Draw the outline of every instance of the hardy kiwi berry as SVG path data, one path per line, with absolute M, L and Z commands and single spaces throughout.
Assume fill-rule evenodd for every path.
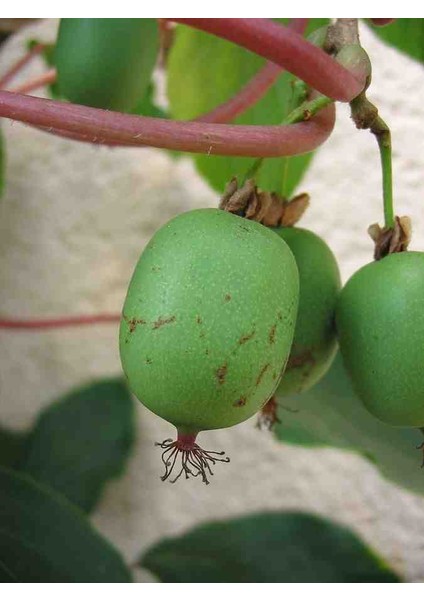
M 287 227 L 277 230 L 278 235 L 287 243 L 295 258 L 299 273 L 299 306 L 293 343 L 287 365 L 277 392 L 277 396 L 285 396 L 306 391 L 318 382 L 328 370 L 335 356 L 337 345 L 334 319 L 336 303 L 341 286 L 339 269 L 334 255 L 324 240 L 312 232 L 301 228 Z
M 200 449 L 195 440 L 199 431 L 229 427 L 245 420 L 257 412 L 274 392 L 288 357 L 293 337 L 298 303 L 298 271 L 291 251 L 285 242 L 264 226 L 218 209 L 198 209 L 179 215 L 157 231 L 141 255 L 130 283 L 123 310 L 120 331 L 120 351 L 123 368 L 132 391 L 146 407 L 175 426 L 178 434 L 176 441 L 166 440 L 162 443 L 165 472 L 162 479 L 168 479 L 177 461 L 179 465 L 174 481 L 184 473 L 186 477 L 198 475 L 207 483 L 211 465 L 218 461 L 228 461 L 221 454 Z
M 356 392 L 370 412 L 382 421 L 395 426 L 424 427 L 424 312 L 423 308 L 424 288 L 424 253 L 413 251 L 391 254 L 376 262 L 366 265 L 353 275 L 341 292 L 336 310 L 336 323 L 342 356 Z

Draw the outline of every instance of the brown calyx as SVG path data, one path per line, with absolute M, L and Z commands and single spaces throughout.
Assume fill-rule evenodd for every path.
M 283 226 L 288 227 L 295 225 L 304 213 L 309 204 L 309 195 L 305 193 L 295 196 L 292 200 L 288 200 L 282 196 L 274 192 L 261 191 L 255 184 L 254 179 L 249 179 L 239 188 L 237 178 L 233 178 L 227 185 L 222 196 L 219 207 L 221 209 L 258 222 L 266 226 L 273 227 Z
M 262 408 L 258 415 L 257 424 L 256 423 L 257 428 L 271 431 L 276 423 L 282 423 L 278 416 L 278 404 L 276 396 L 272 396 L 266 403 Z
M 377 224 L 373 224 L 368 228 L 368 232 L 375 244 L 374 255 L 375 260 L 379 260 L 390 254 L 400 252 L 406 251 L 410 242 L 412 229 L 410 218 L 406 216 L 400 217 L 395 216 L 395 224 L 393 228 L 382 228 Z

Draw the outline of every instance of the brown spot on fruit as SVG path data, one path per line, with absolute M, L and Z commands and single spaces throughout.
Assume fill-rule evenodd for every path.
M 197 324 L 201 325 L 203 322 L 200 316 L 197 316 L 196 320 Z
M 254 329 L 251 333 L 243 335 L 239 340 L 238 343 L 239 345 L 243 345 L 244 344 L 254 337 L 255 333 L 255 331 Z
M 138 319 L 134 317 L 132 318 L 126 317 L 128 316 L 123 315 L 124 320 L 126 321 L 129 327 L 129 333 L 133 333 L 138 325 L 141 325 L 146 324 L 146 321 L 142 319 Z
M 219 384 L 222 385 L 226 382 L 225 381 L 228 369 L 227 364 L 223 364 L 217 369 L 215 374 Z
M 235 407 L 241 407 L 245 406 L 246 402 L 247 402 L 247 398 L 245 396 L 241 396 L 233 405 Z
M 146 364 L 150 365 L 153 362 L 151 358 L 146 358 Z
M 275 339 L 276 329 L 277 325 L 275 323 L 271 328 L 269 332 L 268 338 L 270 344 L 274 344 L 275 343 Z
M 282 321 L 283 320 L 283 316 L 281 311 L 280 310 L 277 314 L 277 317 L 279 321 Z
M 294 368 L 300 368 L 304 367 L 308 365 L 311 367 L 315 364 L 316 360 L 311 350 L 307 349 L 295 355 L 290 355 L 287 365 L 287 369 Z
M 174 316 L 172 316 L 167 318 L 159 317 L 160 318 L 156 321 L 155 321 L 153 326 L 152 329 L 158 329 L 163 326 L 169 324 L 170 324 L 176 321 L 176 317 Z
M 224 298 L 225 302 L 229 302 L 230 301 L 232 297 L 231 294 L 227 293 Z
M 260 383 L 263 377 L 270 366 L 270 365 L 268 362 L 267 364 L 263 366 L 257 377 L 256 381 L 256 385 L 257 387 Z

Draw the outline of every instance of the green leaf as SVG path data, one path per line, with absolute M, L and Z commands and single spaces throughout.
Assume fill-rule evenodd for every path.
M 320 583 L 399 582 L 398 577 L 349 530 L 312 515 L 294 513 L 265 513 L 201 526 L 178 538 L 165 540 L 148 550 L 141 560 L 141 565 L 154 573 L 163 583 L 237 583 L 241 582 L 262 583 Z
M 132 113 L 140 115 L 161 118 L 169 118 L 169 115 L 161 108 L 156 105 L 154 101 L 155 89 L 153 82 L 151 82 L 148 86 L 145 94 L 143 98 L 141 99 L 132 112 Z
M 0 426 L 0 465 L 6 467 L 18 469 L 24 458 L 26 453 L 28 436 L 24 433 L 12 430 L 10 430 Z
M 263 59 L 233 44 L 194 29 L 178 26 L 176 32 L 175 40 L 170 53 L 168 63 L 168 94 L 172 116 L 181 120 L 191 119 L 213 109 L 237 93 L 265 63 Z M 294 77 L 288 73 L 283 73 L 262 99 L 258 103 L 236 119 L 234 123 L 264 125 L 279 124 L 293 108 L 293 87 Z M 262 189 L 279 192 L 289 197 L 300 181 L 312 158 L 312 152 L 295 158 L 285 158 L 267 159 L 256 178 L 257 183 Z M 227 157 L 196 155 L 194 159 L 198 170 L 215 190 L 222 192 L 227 182 L 234 176 L 242 179 L 255 160 L 250 158 Z M 310 31 L 327 23 L 329 19 L 311 19 Z
M 73 392 L 47 408 L 39 417 L 29 437 L 27 457 L 22 468 L 34 478 L 48 484 L 65 495 L 69 500 L 86 511 L 90 511 L 98 500 L 108 480 L 121 474 L 134 440 L 134 424 L 133 403 L 127 388 L 121 379 L 112 379 L 98 382 Z
M 64 498 L 26 476 L 0 467 L 0 582 L 35 582 L 52 583 L 69 582 L 73 583 L 90 582 L 131 582 L 131 576 L 117 551 L 104 540 L 92 527 L 84 515 Z
M 289 443 L 314 447 L 331 446 L 360 453 L 374 464 L 384 476 L 400 485 L 420 494 L 424 494 L 424 478 L 421 466 L 422 454 L 415 449 L 423 440 L 422 434 L 418 429 L 400 428 L 392 427 L 381 422 L 369 414 L 355 394 L 343 366 L 341 359 L 338 355 L 328 374 L 314 387 L 306 393 L 278 399 L 280 405 L 279 416 L 281 423 L 275 426 L 275 435 L 281 441 Z
M 420 62 L 424 64 L 424 19 L 412 18 L 402 18 L 396 20 L 388 26 L 382 27 L 373 27 L 372 30 L 378 37 L 390 45 Z

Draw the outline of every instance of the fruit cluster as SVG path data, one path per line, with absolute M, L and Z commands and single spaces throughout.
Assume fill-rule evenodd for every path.
M 166 480 L 178 462 L 176 479 L 180 476 L 200 475 L 206 483 L 216 461 L 228 460 L 220 453 L 205 451 L 195 442 L 199 431 L 229 427 L 244 421 L 262 409 L 266 420 L 273 414 L 278 398 L 307 390 L 320 380 L 329 368 L 335 355 L 338 338 L 345 364 L 358 394 L 371 413 L 386 423 L 399 426 L 422 426 L 424 422 L 424 402 L 420 377 L 424 326 L 422 299 L 424 295 L 424 254 L 416 252 L 395 253 L 361 268 L 341 290 L 339 270 L 334 255 L 322 239 L 310 231 L 296 227 L 272 228 L 220 209 L 200 209 L 181 214 L 169 222 L 156 233 L 140 257 L 129 287 L 120 328 L 120 349 L 123 367 L 133 392 L 145 406 L 177 427 L 178 438 L 161 443 Z

